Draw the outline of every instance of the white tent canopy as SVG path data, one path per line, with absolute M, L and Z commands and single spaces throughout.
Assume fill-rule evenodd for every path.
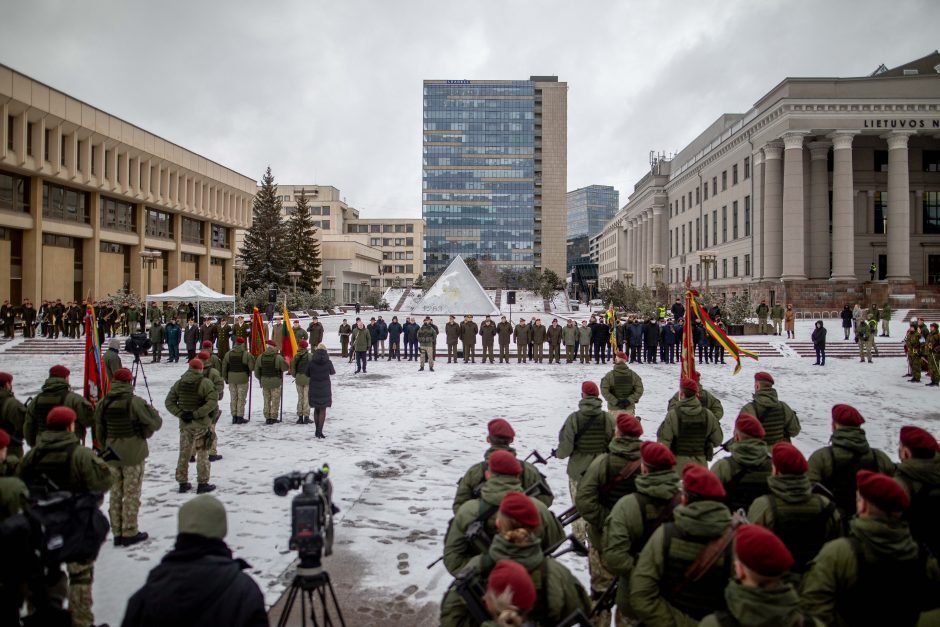
M 153 301 L 165 302 L 168 301 L 178 301 L 195 302 L 197 306 L 197 318 L 199 306 L 201 302 L 231 302 L 233 305 L 233 314 L 235 305 L 235 296 L 222 294 L 213 290 L 201 282 L 194 280 L 187 280 L 175 288 L 166 292 L 155 294 L 148 294 L 146 298 L 146 303 L 148 304 Z

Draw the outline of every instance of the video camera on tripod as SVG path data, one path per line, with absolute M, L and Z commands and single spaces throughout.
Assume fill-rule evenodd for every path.
M 152 343 L 147 334 L 143 332 L 135 332 L 137 333 L 132 333 L 125 343 L 125 350 L 135 356 L 135 360 L 139 360 L 140 356 L 148 354 L 152 347 Z

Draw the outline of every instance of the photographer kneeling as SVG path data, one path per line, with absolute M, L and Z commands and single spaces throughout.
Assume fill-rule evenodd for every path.
M 184 624 L 192 627 L 222 625 L 233 627 L 265 627 L 269 624 L 261 591 L 253 579 L 242 571 L 250 566 L 242 560 L 234 558 L 224 539 L 227 533 L 226 511 L 222 503 L 210 495 L 201 495 L 190 500 L 180 508 L 178 518 L 178 534 L 175 546 L 150 573 L 144 586 L 129 599 L 122 627 L 178 625 Z

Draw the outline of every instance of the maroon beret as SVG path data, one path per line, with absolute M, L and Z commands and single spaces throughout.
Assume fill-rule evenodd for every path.
M 887 475 L 866 470 L 858 470 L 856 477 L 856 485 L 858 493 L 866 500 L 887 512 L 898 512 L 910 506 L 910 498 L 902 486 L 895 480 Z
M 130 382 L 132 381 L 132 374 L 130 370 L 126 368 L 120 368 L 114 372 L 113 378 L 117 381 Z
M 12 383 L 13 379 L 13 375 L 5 372 L 0 372 L 0 384 Z
M 808 465 L 807 461 L 803 455 L 796 447 L 789 443 L 785 442 L 779 442 L 773 446 L 771 453 L 772 461 L 773 465 L 780 474 L 793 475 L 804 475 L 808 470 Z
M 707 498 L 723 498 L 727 495 L 721 482 L 716 475 L 703 466 L 693 463 L 686 465 L 683 471 L 682 479 L 684 490 L 689 493 Z
M 634 415 L 624 412 L 619 414 L 618 415 L 616 421 L 617 430 L 623 435 L 638 437 L 643 434 L 643 429 L 639 421 Z
M 506 494 L 501 502 L 499 512 L 517 521 L 522 525 L 531 529 L 539 528 L 541 522 L 538 510 L 532 499 L 521 492 L 517 491 L 511 491 Z
M 309 344 L 307 340 L 300 340 L 298 343 L 298 347 L 301 348 L 308 348 Z
M 746 524 L 739 527 L 736 532 L 735 545 L 735 554 L 737 558 L 743 565 L 761 575 L 775 577 L 783 574 L 790 570 L 794 563 L 794 558 L 784 543 L 770 530 L 755 524 Z
M 190 360 L 188 364 L 190 368 L 193 368 L 199 370 L 203 370 L 204 366 L 203 362 L 199 358 Z
M 640 448 L 642 461 L 649 467 L 659 469 L 673 468 L 676 463 L 676 458 L 669 448 L 657 442 L 647 441 L 643 441 Z
M 201 351 L 196 355 L 199 359 L 204 361 L 209 360 L 211 356 L 209 352 L 205 351 Z
M 65 406 L 56 406 L 47 415 L 46 421 L 47 425 L 52 426 L 58 425 L 61 426 L 66 426 L 73 424 L 76 419 L 76 414 L 72 409 Z
M 275 346 L 276 348 L 276 342 L 273 340 L 269 340 L 265 343 L 269 346 Z
M 4 449 L 8 447 L 10 443 L 11 439 L 8 433 L 0 428 L 0 449 Z
M 515 433 L 509 422 L 501 418 L 491 420 L 488 424 L 488 436 L 511 440 L 515 438 Z
M 698 384 L 694 379 L 687 377 L 682 377 L 680 383 L 680 389 L 686 392 L 698 395 L 700 388 Z
M 520 564 L 512 560 L 505 559 L 497 561 L 490 573 L 487 583 L 487 589 L 497 597 L 509 591 L 512 605 L 523 612 L 528 612 L 534 605 L 537 597 L 534 584 L 527 570 Z
M 865 421 L 856 408 L 846 404 L 837 404 L 832 407 L 831 413 L 833 422 L 845 426 L 861 426 Z
M 590 396 L 598 397 L 600 394 L 597 384 L 592 381 L 583 381 L 581 388 L 582 395 L 583 394 Z
M 487 460 L 489 470 L 493 473 L 502 475 L 521 476 L 522 468 L 516 457 L 510 452 L 503 450 L 493 451 Z
M 49 369 L 49 376 L 51 377 L 68 378 L 70 374 L 70 370 L 64 366 L 60 365 L 56 365 Z
M 202 343 L 202 347 L 205 348 L 211 348 L 213 345 L 212 341 L 206 340 L 205 339 Z
M 245 338 L 241 336 L 237 337 L 236 336 L 235 343 L 238 344 L 244 344 L 245 342 Z
M 622 351 L 618 351 L 614 354 L 616 358 L 624 361 L 627 361 L 628 359 L 627 355 L 623 352 Z
M 755 381 L 764 381 L 769 383 L 772 385 L 775 383 L 773 378 L 770 373 L 763 371 L 755 373 L 754 377 Z
M 749 414 L 742 413 L 738 415 L 735 424 L 735 430 L 743 434 L 752 438 L 763 439 L 765 436 L 765 431 L 760 421 L 755 417 Z
M 900 444 L 911 449 L 934 451 L 938 451 L 938 444 L 936 440 L 930 433 L 923 429 L 915 426 L 903 426 L 900 431 Z

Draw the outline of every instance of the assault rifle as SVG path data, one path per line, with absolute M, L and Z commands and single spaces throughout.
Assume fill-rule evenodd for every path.
M 590 617 L 584 615 L 582 611 L 578 609 L 559 623 L 557 623 L 556 627 L 593 627 L 594 624 Z
M 611 610 L 616 601 L 616 596 L 618 588 L 619 578 L 615 578 L 611 584 L 598 599 L 594 605 L 591 612 L 590 617 L 593 618 L 600 615 L 603 612 Z
M 534 458 L 533 464 L 538 464 L 547 465 L 549 459 L 555 457 L 555 451 L 553 450 L 548 459 L 545 458 L 540 454 L 538 450 L 534 450 L 523 460 L 528 463 L 531 458 Z
M 563 527 L 568 525 L 581 518 L 581 515 L 578 511 L 576 505 L 572 505 L 572 506 L 557 516 L 560 523 Z

